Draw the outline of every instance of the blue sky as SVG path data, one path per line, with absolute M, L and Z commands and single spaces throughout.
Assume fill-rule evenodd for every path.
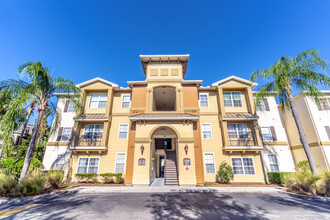
M 294 56 L 305 49 L 314 48 L 318 49 L 326 60 L 330 60 L 330 1 L 288 1 L 248 1 L 244 0 L 212 1 L 104 1 L 62 0 L 50 1 L 46 0 L 34 1 L 10 1 L 0 0 L 0 80 L 16 77 L 17 67 L 26 61 L 35 61 L 39 60 L 53 71 L 53 75 L 68 77 L 76 84 L 98 76 L 123 86 L 127 86 L 126 80 L 145 80 L 139 58 L 139 54 L 191 54 L 185 79 L 202 79 L 204 87 L 229 75 L 236 75 L 248 79 L 252 71 L 269 67 L 281 56 Z

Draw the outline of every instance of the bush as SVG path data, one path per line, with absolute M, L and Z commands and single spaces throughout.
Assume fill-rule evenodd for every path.
M 17 191 L 18 190 L 19 195 L 27 196 L 30 195 L 34 195 L 38 194 L 44 190 L 47 182 L 47 177 L 38 170 L 34 170 L 36 171 L 32 171 L 22 182 L 20 186 L 19 184 Z
M 328 171 L 320 174 L 320 179 L 317 183 L 317 194 L 325 196 L 330 197 L 330 172 Z
M 17 185 L 18 182 L 15 176 L 9 173 L 1 172 L 0 173 L 0 196 L 10 196 L 13 192 L 13 191 Z
M 47 172 L 47 181 L 49 185 L 48 187 L 51 188 L 57 189 L 63 181 L 64 177 L 64 172 L 60 170 L 51 170 Z
M 296 170 L 304 172 L 309 172 L 311 171 L 309 163 L 307 160 L 303 160 L 303 161 L 298 162 L 297 167 L 298 169 Z
M 268 172 L 268 178 L 270 183 L 275 184 L 285 184 L 285 177 L 293 173 L 287 172 Z
M 95 173 L 78 173 L 74 175 L 78 178 L 79 182 L 92 182 L 96 183 L 97 181 L 97 174 Z
M 114 183 L 114 182 L 119 184 L 122 183 L 123 179 L 122 178 L 122 173 L 103 173 L 105 174 L 100 174 L 100 176 L 102 176 L 104 182 L 107 183 Z
M 232 180 L 234 179 L 234 175 L 231 166 L 226 162 L 224 161 L 220 164 L 219 169 L 219 170 L 217 174 L 217 182 L 221 183 L 225 183 L 227 184 Z

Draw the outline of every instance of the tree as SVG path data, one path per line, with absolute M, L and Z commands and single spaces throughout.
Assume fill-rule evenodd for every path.
M 68 94 L 73 93 L 75 97 L 79 97 L 81 93 L 80 89 L 76 87 L 72 81 L 59 77 L 53 78 L 50 73 L 47 67 L 43 67 L 40 62 L 26 62 L 18 68 L 22 76 L 27 75 L 30 81 L 29 83 L 24 82 L 21 80 L 7 80 L 0 82 L 0 89 L 9 91 L 12 89 L 18 95 L 10 102 L 10 106 L 19 105 L 21 106 L 26 105 L 36 98 L 36 103 L 35 103 L 38 114 L 33 131 L 32 130 L 31 139 L 26 154 L 22 170 L 19 181 L 21 183 L 26 176 L 30 164 L 33 157 L 36 145 L 37 144 L 41 125 L 45 115 L 45 111 L 49 109 L 54 113 L 56 112 L 56 105 L 52 101 L 55 92 L 59 93 L 63 93 L 63 97 L 73 98 Z M 79 105 L 79 98 L 78 101 L 76 105 Z
M 270 92 L 276 92 L 279 101 L 283 111 L 290 109 L 299 133 L 300 140 L 302 144 L 310 165 L 311 169 L 314 174 L 318 172 L 317 168 L 307 141 L 298 112 L 293 96 L 292 90 L 294 89 L 304 93 L 306 95 L 314 98 L 317 103 L 319 103 L 319 97 L 325 96 L 318 88 L 319 84 L 328 87 L 330 86 L 330 77 L 325 74 L 318 72 L 321 70 L 327 70 L 327 63 L 321 56 L 317 50 L 309 49 L 302 52 L 292 59 L 287 57 L 282 57 L 273 65 L 268 69 L 259 70 L 252 73 L 251 78 L 252 81 L 261 80 L 268 80 L 268 82 L 260 88 L 256 95 L 257 101 L 262 99 Z

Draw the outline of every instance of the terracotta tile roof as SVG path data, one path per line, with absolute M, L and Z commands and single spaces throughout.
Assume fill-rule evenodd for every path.
M 198 119 L 198 116 L 192 114 L 186 113 L 143 113 L 131 116 L 130 115 L 130 119 L 134 120 L 134 119 L 138 120 L 151 119 L 166 119 L 171 120 L 171 119 L 175 120 L 190 119 Z
M 225 119 L 227 118 L 240 119 L 258 119 L 258 117 L 249 113 L 245 112 L 228 112 L 221 118 Z

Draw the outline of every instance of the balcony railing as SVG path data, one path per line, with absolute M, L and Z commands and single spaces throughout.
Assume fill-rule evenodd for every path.
M 76 146 L 101 146 L 102 140 L 101 138 L 89 138 L 85 136 L 80 136 L 76 143 Z
M 254 135 L 252 132 L 247 132 L 237 135 L 239 137 L 231 137 L 231 135 L 229 135 L 229 146 L 256 146 L 257 144 L 255 140 Z

